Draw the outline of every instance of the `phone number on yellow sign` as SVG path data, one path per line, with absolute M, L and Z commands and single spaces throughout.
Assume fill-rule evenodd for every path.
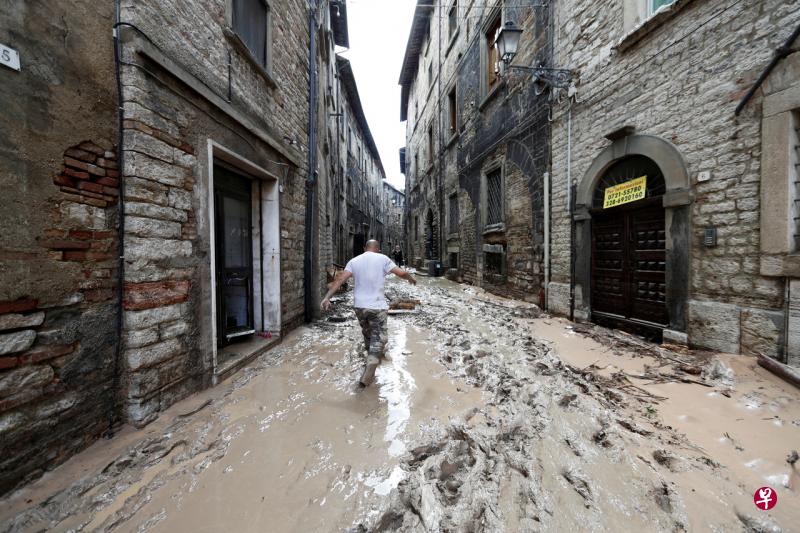
M 646 176 L 641 177 L 606 189 L 604 195 L 604 208 L 612 207 L 639 200 L 645 198 L 646 194 Z

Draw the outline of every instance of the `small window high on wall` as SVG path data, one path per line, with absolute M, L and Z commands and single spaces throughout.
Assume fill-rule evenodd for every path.
M 496 42 L 498 36 L 501 28 L 501 18 L 499 14 L 490 25 L 484 36 L 485 38 L 486 62 L 486 93 L 490 92 L 499 82 L 499 77 L 497 71 L 497 66 L 499 58 Z
M 233 0 L 232 26 L 234 31 L 248 49 L 258 64 L 266 70 L 269 69 L 270 48 L 269 7 L 265 0 Z
M 458 120 L 456 90 L 454 86 L 448 94 L 449 127 L 450 131 L 449 132 L 450 135 L 454 135 L 457 131 L 458 123 L 457 125 Z
M 486 174 L 486 191 L 487 195 L 486 214 L 485 225 L 490 226 L 503 223 L 503 195 L 502 172 L 502 168 L 497 168 Z
M 451 39 L 457 31 L 458 27 L 458 1 L 454 0 L 449 11 L 448 18 L 448 34 Z
M 459 222 L 458 198 L 457 193 L 454 193 L 449 196 L 449 233 L 458 233 L 460 220 Z
M 661 8 L 661 7 L 672 4 L 676 0 L 644 0 L 647 4 L 647 17 L 651 16 Z

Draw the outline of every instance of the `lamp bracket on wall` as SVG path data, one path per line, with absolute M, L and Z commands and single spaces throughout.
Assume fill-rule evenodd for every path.
M 529 67 L 513 65 L 507 65 L 506 69 L 526 71 L 531 73 L 535 83 L 540 83 L 556 89 L 568 89 L 572 83 L 572 71 L 567 69 L 562 69 L 542 67 Z

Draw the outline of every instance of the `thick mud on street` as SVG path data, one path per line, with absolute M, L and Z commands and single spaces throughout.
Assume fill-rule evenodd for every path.
M 375 385 L 361 391 L 356 385 L 365 354 L 348 295 L 340 296 L 327 319 L 293 332 L 282 344 L 220 386 L 176 405 L 143 431 L 127 429 L 110 441 L 103 441 L 0 502 L 0 531 L 644 531 L 800 531 L 799 464 L 786 459 L 800 444 L 800 393 L 755 365 L 753 359 L 655 347 L 628 335 L 540 315 L 536 306 L 497 298 L 477 289 L 440 280 L 425 280 L 416 287 L 390 283 L 388 295 L 417 298 L 423 303 L 416 312 L 390 316 L 387 358 L 378 369 Z M 769 512 L 756 509 L 752 494 L 763 485 L 776 489 L 779 504 Z

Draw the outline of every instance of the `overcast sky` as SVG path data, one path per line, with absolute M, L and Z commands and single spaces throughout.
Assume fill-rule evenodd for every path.
M 388 180 L 396 187 L 404 188 L 404 176 L 400 173 L 398 150 L 405 145 L 405 123 L 400 123 L 400 89 L 398 82 L 404 53 L 416 3 L 416 0 L 347 0 L 350 49 L 341 54 L 351 62 L 363 107 L 374 139 L 378 147 Z

